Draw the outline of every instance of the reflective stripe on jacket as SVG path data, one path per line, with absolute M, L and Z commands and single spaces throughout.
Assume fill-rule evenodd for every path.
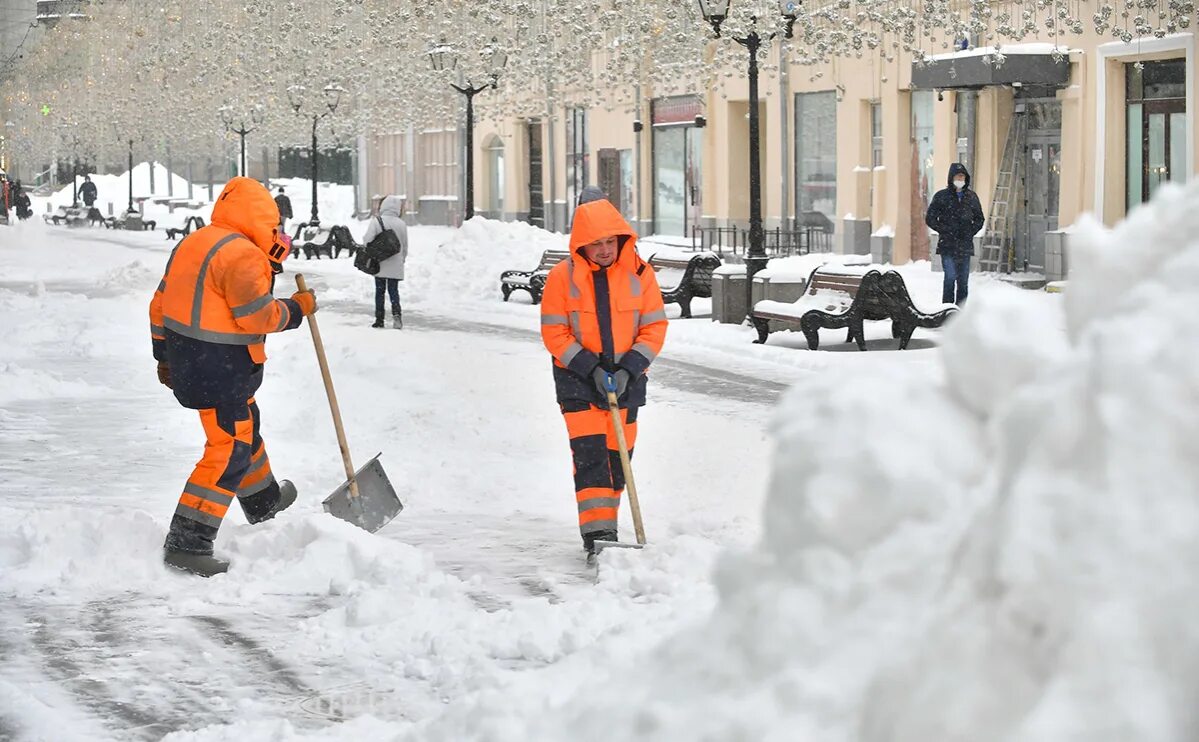
M 544 345 L 553 357 L 558 402 L 585 401 L 605 405 L 590 376 L 599 364 L 608 369 L 624 368 L 633 376 L 621 407 L 645 404 L 645 373 L 663 347 L 668 324 L 661 292 L 653 269 L 636 254 L 636 234 L 610 202 L 598 200 L 582 204 L 576 209 L 570 243 L 571 257 L 552 268 L 547 278 L 541 304 L 541 331 Z M 581 252 L 584 245 L 612 236 L 621 238 L 617 260 L 605 269 L 591 262 Z
M 185 406 L 212 407 L 214 398 L 245 401 L 248 386 L 257 387 L 265 358 L 265 335 L 297 327 L 303 319 L 300 307 L 291 299 L 275 299 L 272 293 L 274 274 L 267 254 L 277 238 L 278 211 L 268 192 L 258 182 L 237 177 L 227 185 L 213 210 L 212 224 L 189 235 L 174 249 L 149 310 L 155 359 L 170 363 L 176 395 Z M 219 391 L 228 387 L 229 395 Z

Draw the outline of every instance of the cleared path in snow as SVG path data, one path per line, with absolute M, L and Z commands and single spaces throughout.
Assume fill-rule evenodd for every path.
M 503 686 L 507 673 L 539 669 L 580 654 L 636 651 L 711 605 L 710 564 L 720 547 L 744 545 L 755 536 L 768 447 L 763 428 L 783 385 L 664 358 L 657 367 L 635 459 L 653 553 L 613 556 L 597 576 L 584 567 L 575 524 L 568 441 L 553 399 L 547 356 L 534 332 L 470 322 L 412 306 L 404 332 L 366 328 L 363 303 L 328 300 L 319 314 L 357 461 L 383 449 L 384 462 L 408 509 L 376 538 L 338 528 L 318 505 L 342 478 L 333 432 L 306 329 L 270 340 L 267 382 L 258 396 L 274 470 L 299 482 L 302 500 L 278 522 L 251 529 L 234 508 L 217 543 L 235 562 L 231 575 L 204 584 L 165 572 L 158 560 L 163 529 L 202 440 L 193 412 L 180 409 L 154 378 L 145 308 L 169 246 L 140 235 L 105 236 L 36 229 L 36 252 L 1 242 L 0 305 L 10 334 L 0 393 L 0 622 L 10 628 L 0 651 L 0 738 L 157 739 L 170 731 L 245 720 L 286 719 L 299 729 L 319 727 L 368 710 L 383 718 L 423 720 L 470 693 Z

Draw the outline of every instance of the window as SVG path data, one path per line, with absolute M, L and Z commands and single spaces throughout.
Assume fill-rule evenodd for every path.
M 652 135 L 652 186 L 655 234 L 681 236 L 694 235 L 701 222 L 702 206 L 702 180 L 703 128 L 696 126 L 696 116 L 702 112 L 702 102 L 695 95 L 656 98 L 651 105 Z
M 1186 68 L 1183 58 L 1156 62 L 1144 62 L 1139 70 L 1136 64 L 1126 64 L 1127 135 L 1126 150 L 1126 204 L 1128 208 L 1150 200 L 1158 187 L 1165 182 L 1185 182 L 1190 167 L 1186 160 L 1187 127 L 1185 89 Z
M 426 130 L 420 134 L 420 143 L 422 159 L 422 179 L 420 196 L 424 198 L 438 198 L 448 200 L 456 200 L 458 196 L 458 166 L 457 162 L 458 144 L 457 130 L 451 129 L 445 130 Z
M 502 140 L 497 136 L 493 136 L 486 147 L 488 178 L 488 203 L 487 210 L 492 218 L 502 219 L 504 215 L 504 199 L 505 171 L 504 148 Z
M 805 213 L 818 212 L 836 223 L 836 183 L 837 171 L 836 148 L 837 106 L 835 92 L 800 93 L 795 95 L 796 213 L 803 221 Z
M 379 160 L 375 167 L 375 177 L 372 187 L 374 193 L 381 196 L 393 194 L 403 196 L 407 196 L 405 175 L 407 166 L 405 134 L 400 133 L 379 135 L 376 140 L 376 152 Z
M 871 108 L 871 112 L 870 116 L 871 120 L 872 154 L 872 167 L 880 167 L 883 163 L 883 131 L 882 104 L 878 101 L 874 101 L 870 103 Z
M 566 124 L 566 146 L 567 150 L 566 161 L 567 170 L 566 177 L 568 210 L 573 211 L 582 190 L 589 182 L 588 134 L 586 108 L 568 108 Z

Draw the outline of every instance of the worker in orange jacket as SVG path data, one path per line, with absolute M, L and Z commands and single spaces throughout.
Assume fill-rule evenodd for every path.
M 547 275 L 541 306 L 541 329 L 544 345 L 552 356 L 557 399 L 568 430 L 574 466 L 574 482 L 580 529 L 585 550 L 594 554 L 596 541 L 617 541 L 618 513 L 624 482 L 607 394 L 608 377 L 613 377 L 630 456 L 636 439 L 638 409 L 646 403 L 647 370 L 662 348 L 668 326 L 663 301 L 654 270 L 636 253 L 636 234 L 599 189 L 589 185 L 582 193 L 575 215 L 569 245 L 571 256 L 557 265 Z
M 151 336 L 160 382 L 172 389 L 181 406 L 197 410 L 207 439 L 203 455 L 183 488 L 164 546 L 167 565 L 205 576 L 227 571 L 228 563 L 213 556 L 213 542 L 226 511 L 236 497 L 251 524 L 268 520 L 293 503 L 297 492 L 290 482 L 275 480 L 260 433 L 260 418 L 254 395 L 263 379 L 265 334 L 294 329 L 317 308 L 313 292 L 297 292 L 287 299 L 276 299 L 272 294 L 274 279 L 289 251 L 289 242 L 279 232 L 279 212 L 267 189 L 255 180 L 237 176 L 228 182 L 214 207 L 210 224 L 188 235 L 173 250 L 163 278 L 150 305 Z

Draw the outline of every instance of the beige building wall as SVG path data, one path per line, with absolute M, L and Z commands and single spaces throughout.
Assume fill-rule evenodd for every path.
M 764 71 L 760 80 L 760 121 L 764 220 L 767 228 L 777 227 L 783 214 L 796 215 L 794 94 L 836 90 L 836 230 L 847 233 L 854 224 L 875 233 L 893 233 L 892 260 L 903 263 L 912 256 L 912 236 L 924 228 L 913 198 L 911 56 L 899 54 L 889 63 L 873 57 L 840 60 L 817 68 L 790 66 L 787 101 L 779 93 L 779 76 Z M 1125 68 L 1130 62 L 1188 57 L 1188 177 L 1194 174 L 1199 133 L 1194 125 L 1194 79 L 1197 72 L 1193 32 L 1123 45 L 1089 32 L 1069 38 L 1070 84 L 1056 92 L 1062 110 L 1058 225 L 1066 227 L 1088 212 L 1111 224 L 1125 215 Z M 702 96 L 707 125 L 702 134 L 701 225 L 749 227 L 748 93 L 745 79 L 736 79 Z M 588 181 L 597 183 L 600 149 L 641 150 L 640 167 L 633 186 L 636 199 L 627 217 L 644 233 L 652 232 L 654 140 L 651 112 L 654 90 L 641 89 L 639 135 L 632 130 L 638 114 L 625 108 L 588 110 Z M 505 201 L 501 219 L 525 219 L 529 212 L 529 147 L 525 119 L 494 121 L 483 119 L 476 126 L 475 180 L 477 209 L 483 212 L 490 201 L 490 177 L 486 146 L 497 138 L 504 145 Z M 979 91 L 974 145 L 973 186 L 988 214 L 1016 101 L 1012 87 L 985 87 Z M 566 107 L 559 102 L 542 122 L 542 179 L 547 225 L 560 231 L 568 228 Z M 934 106 L 933 190 L 943 187 L 948 165 L 957 159 L 956 92 L 947 89 Z M 876 168 L 872 160 L 871 101 L 881 102 L 883 118 L 882 163 Z M 780 124 L 784 104 L 788 115 L 786 132 L 789 157 L 784 161 Z M 383 136 L 370 139 L 371 148 L 387 146 Z M 837 239 L 837 249 L 852 249 L 849 239 Z M 371 174 L 373 187 L 387 173 Z M 789 184 L 785 210 L 782 182 Z M 370 163 L 387 162 L 371 152 Z

